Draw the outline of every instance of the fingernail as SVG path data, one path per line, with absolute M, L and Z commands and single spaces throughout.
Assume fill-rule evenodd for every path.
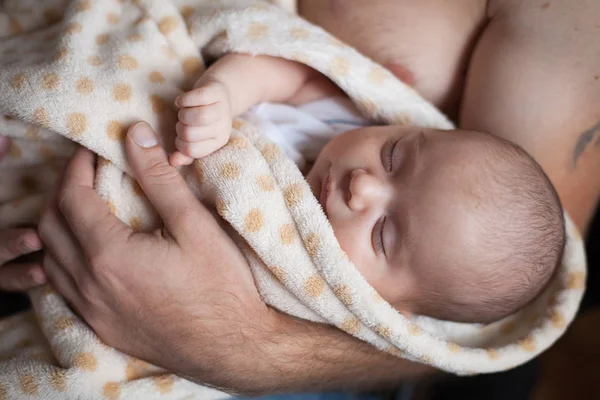
M 177 107 L 181 107 L 181 98 L 179 95 L 175 100 L 175 104 Z
M 36 284 L 42 284 L 46 283 L 46 276 L 44 272 L 39 268 L 33 268 L 29 273 L 29 275 L 32 281 Z
M 150 126 L 146 123 L 140 122 L 134 125 L 130 131 L 130 135 L 134 142 L 143 148 L 150 148 L 156 146 L 158 142 L 156 137 Z

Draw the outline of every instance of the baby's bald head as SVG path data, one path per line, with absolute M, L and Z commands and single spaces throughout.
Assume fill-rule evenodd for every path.
M 469 133 L 472 137 L 469 151 L 472 156 L 472 163 L 466 163 L 456 172 L 461 175 L 457 181 L 460 187 L 455 188 L 462 204 L 448 219 L 456 219 L 456 237 L 443 241 L 449 248 L 440 245 L 438 254 L 447 254 L 440 259 L 444 266 L 433 266 L 430 259 L 422 259 L 422 266 L 425 271 L 435 271 L 438 275 L 429 289 L 420 294 L 415 312 L 439 318 L 467 322 L 491 322 L 510 315 L 530 302 L 538 295 L 549 281 L 561 259 L 565 238 L 564 220 L 559 199 L 551 183 L 538 164 L 522 149 L 504 140 L 482 133 Z M 415 263 L 421 262 L 416 258 Z

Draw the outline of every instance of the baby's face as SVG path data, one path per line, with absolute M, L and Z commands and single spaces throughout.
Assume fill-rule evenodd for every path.
M 429 293 L 457 295 L 464 278 L 476 283 L 478 273 L 462 267 L 460 262 L 477 232 L 477 219 L 468 211 L 477 205 L 472 194 L 477 192 L 479 184 L 476 171 L 477 157 L 477 133 L 466 131 L 442 131 L 412 127 L 384 126 L 362 128 L 347 132 L 333 139 L 325 146 L 307 177 L 309 185 L 322 206 L 342 248 L 367 280 L 389 302 L 401 311 L 418 314 Z

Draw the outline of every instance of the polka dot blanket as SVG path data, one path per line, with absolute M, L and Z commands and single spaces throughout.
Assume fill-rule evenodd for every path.
M 450 129 L 452 125 L 441 113 L 383 68 L 294 14 L 292 2 L 184 0 L 44 0 L 0 0 L 0 113 L 0 132 L 13 138 L 10 154 L 0 162 L 0 228 L 36 222 L 47 191 L 53 187 L 61 166 L 77 142 L 102 156 L 97 173 L 97 190 L 112 212 L 135 229 L 152 229 L 159 222 L 135 180 L 129 177 L 122 142 L 128 125 L 138 120 L 148 121 L 161 135 L 160 141 L 169 152 L 173 149 L 176 111 L 172 105 L 175 97 L 188 88 L 204 69 L 204 60 L 232 52 L 272 55 L 302 62 L 323 73 L 344 90 L 366 116 L 378 122 Z M 329 223 L 298 168 L 248 122 L 234 120 L 231 139 L 225 148 L 181 171 L 195 193 L 212 193 L 204 198 L 230 224 L 252 270 L 265 303 L 296 316 L 333 325 L 383 351 L 461 375 L 507 370 L 531 359 L 557 341 L 576 314 L 585 286 L 586 268 L 582 240 L 566 214 L 568 238 L 561 267 L 544 293 L 526 308 L 509 317 L 487 325 L 455 323 L 417 316 L 408 320 L 383 300 L 358 272 L 339 247 Z M 33 311 L 0 321 L 0 399 L 53 398 L 108 399 L 160 399 L 219 398 L 227 395 L 193 383 L 105 346 L 73 312 L 49 285 L 31 292 Z

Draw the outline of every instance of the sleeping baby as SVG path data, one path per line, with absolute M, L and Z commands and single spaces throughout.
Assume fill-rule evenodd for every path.
M 445 131 L 407 126 L 376 126 L 364 119 L 350 101 L 332 82 L 316 71 L 302 64 L 275 57 L 229 54 L 213 64 L 190 91 L 178 97 L 176 103 L 180 108 L 175 152 L 171 157 L 172 165 L 183 165 L 217 150 L 228 141 L 233 117 L 241 116 L 255 124 L 305 172 L 308 183 L 329 221 L 341 247 L 360 272 L 385 300 L 406 316 L 421 315 L 449 321 L 488 323 L 512 314 L 533 300 L 547 284 L 561 259 L 565 239 L 563 215 L 557 195 L 541 168 L 525 151 L 506 141 L 482 132 L 459 130 Z

